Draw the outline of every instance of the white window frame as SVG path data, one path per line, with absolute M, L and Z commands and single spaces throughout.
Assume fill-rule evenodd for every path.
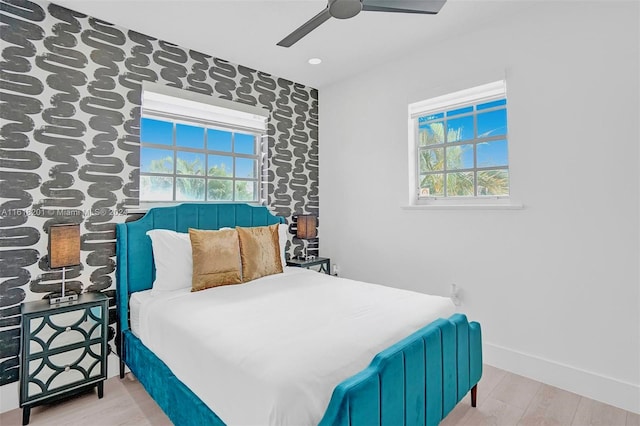
M 501 209 L 522 208 L 522 204 L 513 200 L 512 195 L 511 153 L 509 137 L 508 133 L 495 139 L 507 140 L 508 147 L 508 165 L 503 167 L 491 167 L 490 169 L 502 168 L 509 170 L 509 195 L 498 196 L 486 195 L 477 195 L 477 182 L 474 182 L 474 196 L 420 196 L 420 188 L 419 135 L 418 130 L 420 117 L 493 101 L 507 97 L 505 80 L 501 80 L 490 83 L 409 104 L 408 110 L 409 160 L 409 205 L 402 207 L 406 209 L 443 209 L 476 208 Z M 452 145 L 476 144 L 477 138 L 472 140 L 462 141 Z M 484 168 L 478 168 L 474 160 L 474 168 L 466 169 L 460 171 L 471 171 L 475 174 Z M 446 164 L 443 172 L 446 172 Z M 476 112 L 474 107 L 473 116 Z
M 174 163 L 172 174 L 139 171 L 140 176 L 154 176 L 169 177 L 173 179 L 172 200 L 139 200 L 140 205 L 145 207 L 183 203 L 227 203 L 231 202 L 263 204 L 266 199 L 264 180 L 266 173 L 266 121 L 269 114 L 266 110 L 252 106 L 151 83 L 144 83 L 141 117 L 169 122 L 173 123 L 172 145 L 150 143 L 140 140 L 140 146 L 173 151 Z M 217 151 L 209 148 L 207 144 L 208 131 L 205 131 L 204 148 L 181 147 L 176 144 L 176 124 L 182 124 L 231 132 L 233 134 L 231 151 Z M 207 176 L 209 155 L 224 155 L 233 159 L 233 174 L 226 179 L 232 181 L 232 200 L 208 200 L 208 182 L 219 178 Z M 196 178 L 205 180 L 205 199 L 197 201 L 176 200 L 177 178 Z M 203 175 L 178 174 L 176 168 L 177 157 L 180 152 L 186 152 L 204 154 L 205 162 Z M 255 154 L 235 153 L 235 133 L 251 134 L 254 136 Z M 236 177 L 235 158 L 248 158 L 256 161 L 255 178 Z M 236 183 L 241 181 L 254 182 L 254 200 L 236 200 Z

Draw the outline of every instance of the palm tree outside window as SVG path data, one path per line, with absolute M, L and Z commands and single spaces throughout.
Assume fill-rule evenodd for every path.
M 410 106 L 410 118 L 413 122 L 415 135 L 416 171 L 416 200 L 424 200 L 444 198 L 503 198 L 509 196 L 509 173 L 507 119 L 507 101 L 503 81 L 487 85 L 488 91 L 480 87 L 425 101 Z
M 209 125 L 198 122 L 191 123 L 180 120 L 163 117 L 143 116 L 141 120 L 140 135 L 140 201 L 145 202 L 170 201 L 190 201 L 194 202 L 225 201 L 259 202 L 259 195 L 261 161 L 260 148 L 261 134 Z

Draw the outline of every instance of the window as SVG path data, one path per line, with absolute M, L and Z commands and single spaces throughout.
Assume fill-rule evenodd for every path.
M 231 109 L 218 108 L 213 111 L 206 105 L 145 91 L 144 95 L 140 131 L 140 202 L 184 201 L 203 202 L 230 201 L 247 202 L 259 202 L 261 182 L 264 161 L 261 151 L 261 143 L 264 132 L 264 116 L 260 114 L 257 125 L 247 125 L 245 113 Z
M 414 200 L 418 204 L 441 199 L 488 199 L 505 198 L 509 196 L 509 174 L 506 94 L 504 80 L 416 103 L 409 106 L 410 120 L 413 130 L 412 150 L 415 156 L 415 181 L 412 185 Z

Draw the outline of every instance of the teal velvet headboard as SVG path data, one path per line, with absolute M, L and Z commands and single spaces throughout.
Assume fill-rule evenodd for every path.
M 128 303 L 129 293 L 150 289 L 155 278 L 155 272 L 151 242 L 146 232 L 152 229 L 167 229 L 185 233 L 191 228 L 216 230 L 225 227 L 232 227 L 239 226 L 246 227 L 272 225 L 278 223 L 284 223 L 284 218 L 275 216 L 265 206 L 254 206 L 246 204 L 181 204 L 176 206 L 152 208 L 139 220 L 132 222 L 117 224 L 116 260 L 117 264 L 116 274 L 117 290 L 118 315 L 120 331 L 128 330 Z

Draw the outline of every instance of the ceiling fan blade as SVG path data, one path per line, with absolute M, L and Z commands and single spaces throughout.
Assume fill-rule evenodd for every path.
M 328 6 L 324 10 L 312 18 L 304 24 L 295 30 L 281 41 L 276 44 L 279 46 L 286 47 L 290 47 L 312 31 L 331 17 L 330 11 Z
M 363 11 L 391 12 L 406 13 L 429 14 L 437 14 L 446 2 L 446 0 L 367 0 L 363 0 Z

